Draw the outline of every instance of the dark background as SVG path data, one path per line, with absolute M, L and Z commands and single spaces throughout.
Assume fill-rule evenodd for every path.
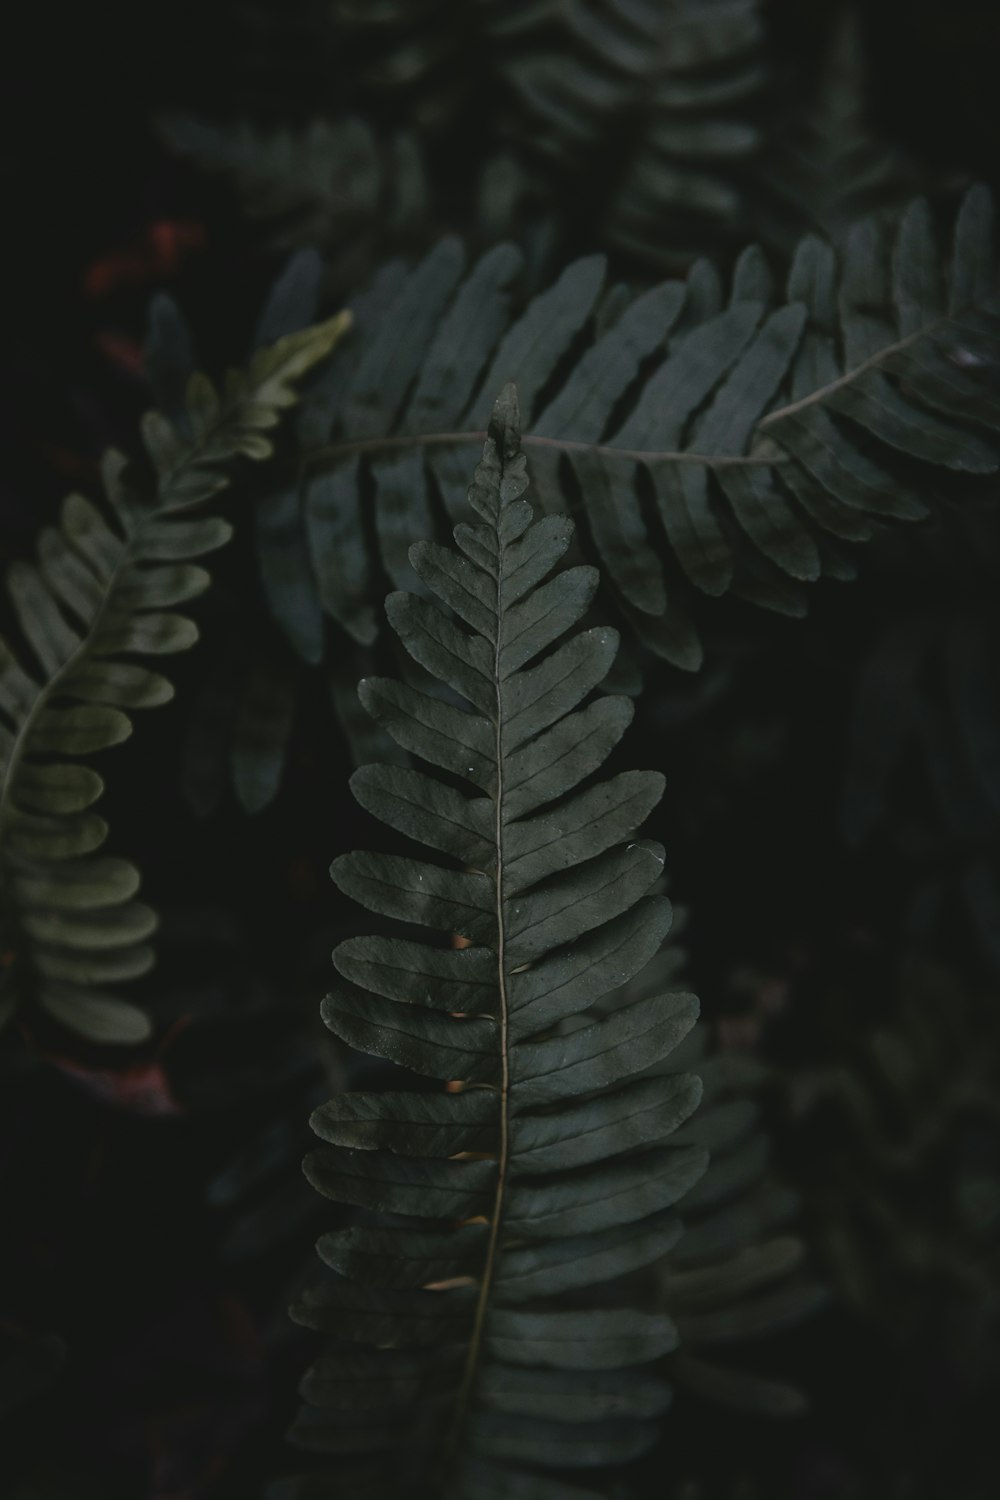
M 295 1156 L 327 1063 L 315 1010 L 340 915 L 324 873 L 332 855 L 367 835 L 343 788 L 349 764 L 329 712 L 314 704 L 296 730 L 289 783 L 278 804 L 251 822 L 227 799 L 207 824 L 192 813 L 177 789 L 191 703 L 206 672 L 198 652 L 176 670 L 178 699 L 119 752 L 108 815 L 120 843 L 147 873 L 146 895 L 165 911 L 164 962 L 151 993 L 162 1023 L 157 1040 L 128 1066 L 33 1026 L 6 1043 L 0 1118 L 0 1325 L 15 1342 L 25 1332 L 56 1332 L 70 1350 L 63 1374 L 10 1422 L 0 1452 L 0 1485 L 19 1500 L 236 1500 L 292 1463 L 282 1438 L 312 1341 L 285 1324 L 282 1306 L 307 1257 L 316 1211 L 299 1186 Z M 208 369 L 240 358 L 276 260 L 261 258 L 232 197 L 162 147 L 150 118 L 167 107 L 260 120 L 306 117 L 351 83 L 335 44 L 319 49 L 290 25 L 300 7 L 286 5 L 280 44 L 266 45 L 234 4 L 59 5 L 22 8 L 2 50 L 3 333 L 0 342 L 0 561 L 23 555 L 68 488 L 95 489 L 97 457 L 108 441 L 134 447 L 135 421 L 148 399 L 140 356 L 149 294 L 167 285 L 190 316 Z M 858 666 L 884 621 L 922 601 L 931 569 L 938 601 L 959 596 L 966 583 L 924 536 L 867 559 L 858 584 L 818 588 L 807 622 L 776 621 L 735 605 L 718 610 L 706 673 L 691 681 L 667 669 L 643 704 L 627 753 L 668 772 L 668 795 L 653 832 L 666 842 L 673 894 L 690 910 L 690 971 L 711 1015 L 742 1017 L 768 985 L 796 998 L 771 1037 L 775 1057 L 809 1059 L 809 999 L 839 978 L 862 1013 L 883 999 L 919 870 L 888 835 L 851 852 L 836 822 Z M 669 1441 L 685 1472 L 762 1474 L 767 1495 L 904 1497 L 888 1453 L 917 1442 L 926 1496 L 991 1493 L 998 1475 L 982 1451 L 997 1391 L 966 1400 L 944 1365 L 918 1371 L 916 1399 L 890 1355 L 838 1310 L 783 1338 L 773 1363 L 813 1393 L 814 1413 L 791 1429 L 682 1408 Z M 883 131 L 932 166 L 993 180 L 1000 162 L 1000 8 L 970 0 L 871 1 L 864 11 L 877 82 L 871 107 Z M 787 64 L 807 76 L 816 50 L 813 8 L 781 3 L 773 7 Z M 199 615 L 206 634 L 244 598 L 239 548 L 221 560 L 217 587 Z M 477 144 L 468 138 L 438 141 L 436 171 L 460 192 Z M 241 1179 L 231 1166 L 264 1129 L 271 1152 Z M 791 1170 L 808 1172 L 808 1142 L 786 1144 Z M 965 957 L 972 942 L 956 914 L 948 941 Z

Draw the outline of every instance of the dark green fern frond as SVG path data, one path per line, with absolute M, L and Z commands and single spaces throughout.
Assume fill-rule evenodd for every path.
M 248 476 L 245 488 L 264 599 L 275 624 L 247 612 L 240 597 L 214 598 L 211 657 L 187 731 L 183 783 L 189 802 L 201 816 L 213 810 L 230 781 L 245 810 L 256 813 L 271 802 L 279 786 L 302 673 L 278 632 L 283 632 L 294 650 L 308 662 L 318 662 L 323 656 L 324 621 L 300 525 L 300 491 L 294 477 L 282 476 L 280 461 Z M 323 265 L 316 251 L 305 250 L 291 257 L 271 289 L 254 332 L 254 350 L 310 328 L 319 318 Z M 182 396 L 195 363 L 191 336 L 175 303 L 161 294 L 152 305 L 145 360 L 158 410 L 172 418 L 182 415 Z M 304 383 L 291 427 L 304 420 L 315 378 Z
M 224 126 L 188 115 L 169 115 L 159 121 L 160 132 L 172 150 L 192 159 L 201 169 L 230 179 L 251 219 L 263 221 L 271 247 L 288 249 L 310 244 L 322 248 L 328 257 L 328 271 L 338 290 L 357 282 L 368 272 L 372 259 L 411 244 L 424 225 L 428 209 L 428 193 L 421 150 L 413 136 L 401 132 L 386 144 L 378 140 L 369 126 L 359 118 L 335 121 L 318 118 L 306 127 L 259 128 L 247 122 Z
M 682 0 L 666 6 L 659 0 L 584 0 L 570 5 L 555 1 L 540 18 L 556 23 L 539 38 L 536 50 L 516 50 L 503 70 L 525 118 L 513 126 L 527 146 L 588 187 L 588 209 L 597 213 L 599 241 L 658 272 L 683 268 L 723 233 L 730 238 L 746 230 L 746 214 L 739 182 L 740 170 L 759 147 L 760 135 L 750 112 L 767 76 L 760 56 L 763 36 L 759 0 Z M 594 154 L 608 163 L 604 176 L 609 186 L 604 201 L 591 202 Z
M 712 1403 L 756 1415 L 783 1417 L 799 1414 L 807 1404 L 804 1393 L 793 1383 L 746 1368 L 756 1343 L 804 1320 L 826 1300 L 825 1290 L 805 1270 L 806 1248 L 798 1228 L 798 1201 L 777 1179 L 771 1161 L 771 1140 L 762 1120 L 758 1097 L 770 1071 L 749 1055 L 711 1043 L 708 1025 L 702 1021 L 656 1071 L 670 1086 L 678 1074 L 694 1071 L 702 1080 L 702 1098 L 695 1113 L 673 1136 L 674 1143 L 698 1147 L 709 1153 L 709 1168 L 680 1204 L 683 1232 L 651 1271 L 657 1303 L 678 1328 L 679 1344 L 668 1360 L 670 1383 Z M 618 1010 L 677 986 L 685 959 L 670 933 L 671 940 L 630 983 L 617 990 L 609 1003 Z
M 493 248 L 467 273 L 458 242 L 446 239 L 411 273 L 389 266 L 356 307 L 359 338 L 344 344 L 305 419 L 305 525 L 323 606 L 362 644 L 375 639 L 378 574 L 368 541 L 371 514 L 383 568 L 400 587 L 414 586 L 407 551 L 412 536 L 433 534 L 438 494 L 455 520 L 463 514 L 466 455 L 482 438 L 489 392 L 506 378 L 517 382 L 525 415 L 525 446 L 539 503 L 548 511 L 577 510 L 586 523 L 585 541 L 607 572 L 626 620 L 655 652 L 685 668 L 698 667 L 701 647 L 684 605 L 692 588 L 712 598 L 728 593 L 789 615 L 805 613 L 804 582 L 854 576 L 837 543 L 867 541 L 888 521 L 919 519 L 937 495 L 966 492 L 972 478 L 994 474 L 1000 461 L 1000 407 L 995 394 L 1000 319 L 990 197 L 977 188 L 963 202 L 948 256 L 940 254 L 925 205 L 913 205 L 894 236 L 868 221 L 850 237 L 842 258 L 820 239 L 807 238 L 797 250 L 784 299 L 775 299 L 764 256 L 748 250 L 738 262 L 728 300 L 710 266 L 633 298 L 602 300 L 604 268 L 600 257 L 579 260 L 512 320 L 509 290 L 522 262 L 512 246 Z
M 932 950 L 956 912 L 965 913 L 971 938 L 995 973 L 1000 971 L 1000 723 L 1000 703 L 992 686 L 991 664 L 1000 648 L 1000 621 L 996 614 L 997 568 L 996 535 L 983 527 L 960 545 L 958 560 L 981 590 L 976 604 L 970 588 L 959 602 L 945 599 L 933 609 L 924 601 L 912 612 L 899 612 L 877 636 L 860 667 L 848 739 L 849 753 L 840 810 L 841 829 L 850 844 L 862 847 L 876 831 L 889 835 L 918 875 L 908 914 L 909 929 L 925 950 Z
M 198 636 L 194 622 L 175 610 L 203 592 L 210 578 L 194 560 L 224 544 L 232 529 L 221 519 L 192 517 L 190 513 L 229 484 L 229 469 L 241 455 L 257 461 L 271 455 L 271 432 L 296 397 L 292 385 L 332 348 L 347 324 L 344 316 L 258 351 L 245 372 L 231 371 L 221 394 L 204 375 L 191 376 L 182 424 L 150 411 L 143 421 L 143 439 L 153 471 L 147 480 L 114 449 L 102 459 L 102 477 L 113 520 L 80 494 L 65 500 L 58 525 L 41 532 L 36 565 L 15 562 L 7 574 L 9 592 L 25 651 L 0 641 L 0 874 L 5 948 L 14 954 L 5 989 L 11 1003 L 30 996 L 61 1023 L 98 1040 L 134 1042 L 149 1032 L 146 1015 L 106 990 L 145 971 L 153 960 L 146 941 L 156 923 L 151 909 L 134 899 L 140 875 L 129 861 L 100 855 L 108 827 L 93 809 L 103 790 L 102 778 L 79 759 L 117 744 L 131 734 L 131 712 L 168 702 L 172 685 L 140 660 L 188 648 Z
M 694 1067 L 703 1081 L 703 1099 L 696 1114 L 677 1137 L 710 1152 L 708 1172 L 686 1197 L 682 1209 L 684 1233 L 658 1269 L 659 1299 L 678 1327 L 679 1347 L 670 1364 L 673 1383 L 721 1406 L 761 1416 L 788 1418 L 804 1411 L 807 1396 L 794 1383 L 745 1368 L 744 1350 L 805 1320 L 829 1299 L 826 1290 L 805 1269 L 806 1247 L 797 1226 L 797 1198 L 775 1178 L 770 1161 L 770 1141 L 755 1096 L 760 1084 L 760 1067 L 737 1053 L 709 1049 L 704 1027 L 698 1027 L 671 1061 L 671 1067 Z
M 858 13 L 853 4 L 847 4 L 836 18 L 820 76 L 810 81 L 807 100 L 787 112 L 775 125 L 754 174 L 760 197 L 754 219 L 766 239 L 792 251 L 800 235 L 813 230 L 838 245 L 843 244 L 852 228 L 862 217 L 900 211 L 921 186 L 919 170 L 903 149 L 884 139 L 873 126 L 868 65 Z
M 586 200 L 586 237 L 655 272 L 685 267 L 723 232 L 730 240 L 747 227 L 740 181 L 760 139 L 753 112 L 766 78 L 760 0 L 574 0 L 388 0 L 383 4 L 338 0 L 333 15 L 348 47 L 357 51 L 357 71 L 365 86 L 383 93 L 404 120 L 431 135 L 442 136 L 469 102 L 475 101 L 473 130 L 486 129 L 478 155 L 483 161 L 505 143 L 516 151 L 521 182 L 539 214 L 553 213 L 560 224 L 579 221 L 582 197 Z
M 614 659 L 617 633 L 599 626 L 556 643 L 587 611 L 598 577 L 588 566 L 549 575 L 569 546 L 572 523 L 556 515 L 532 523 L 513 390 L 498 402 L 469 499 L 478 520 L 455 528 L 456 550 L 424 542 L 412 548 L 412 566 L 445 610 L 427 598 L 396 592 L 386 601 L 389 619 L 413 657 L 465 701 L 466 708 L 388 678 L 363 681 L 362 701 L 398 741 L 445 774 L 369 765 L 351 781 L 360 803 L 398 832 L 452 861 L 352 853 L 335 861 L 332 874 L 341 890 L 379 915 L 439 932 L 445 946 L 401 935 L 352 938 L 334 951 L 339 983 L 324 1005 L 324 1020 L 344 1040 L 419 1076 L 398 1090 L 338 1096 L 314 1114 L 314 1128 L 330 1145 L 307 1159 L 306 1173 L 321 1193 L 366 1211 L 353 1227 L 324 1234 L 318 1249 L 333 1275 L 296 1305 L 292 1316 L 338 1341 L 307 1375 L 297 1440 L 321 1452 L 358 1457 L 330 1479 L 331 1490 L 390 1495 L 595 1497 L 556 1476 L 566 1470 L 615 1467 L 649 1446 L 670 1391 L 650 1369 L 677 1341 L 672 1321 L 633 1302 L 627 1276 L 659 1259 L 678 1233 L 672 1206 L 705 1171 L 706 1153 L 671 1139 L 701 1095 L 697 1078 L 652 1075 L 696 1021 L 694 997 L 668 990 L 606 1015 L 592 1007 L 643 968 L 670 925 L 669 903 L 649 893 L 663 867 L 661 847 L 628 839 L 663 792 L 658 773 L 628 773 L 576 790 L 602 763 L 632 717 L 628 700 L 607 696 L 581 708 Z M 324 1494 L 322 1481 L 307 1481 L 290 1494 Z
M 1000 1321 L 1000 1018 L 994 993 L 978 991 L 938 965 L 912 958 L 904 964 L 879 1021 L 859 1031 L 859 1013 L 872 1003 L 852 1006 L 841 992 L 828 996 L 823 1019 L 824 1063 L 792 1079 L 792 1101 L 797 1130 L 805 1132 L 809 1180 L 806 1195 L 816 1229 L 816 1242 L 841 1300 L 902 1345 L 951 1361 L 970 1385 L 998 1372 L 996 1337 Z
M 375 92 L 388 96 L 417 128 L 432 135 L 446 131 L 475 84 L 475 66 L 469 59 L 475 56 L 482 29 L 478 0 L 332 0 L 332 17 L 338 31 L 349 47 L 363 85 Z

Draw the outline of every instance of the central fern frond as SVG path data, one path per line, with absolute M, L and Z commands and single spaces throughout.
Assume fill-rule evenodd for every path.
M 643 1306 L 626 1278 L 663 1256 L 679 1231 L 671 1207 L 705 1170 L 706 1152 L 668 1139 L 699 1102 L 700 1083 L 690 1075 L 653 1076 L 695 1022 L 698 1002 L 687 993 L 657 993 L 620 1008 L 594 1007 L 645 967 L 670 927 L 670 903 L 651 892 L 664 864 L 658 844 L 628 840 L 663 794 L 658 772 L 626 772 L 578 789 L 604 761 L 631 719 L 629 700 L 607 696 L 580 707 L 612 666 L 618 635 L 600 626 L 555 643 L 586 614 L 598 584 L 596 570 L 580 565 L 547 577 L 570 545 L 573 523 L 558 515 L 532 523 L 513 387 L 498 401 L 469 499 L 481 522 L 456 526 L 457 551 L 422 541 L 411 549 L 412 566 L 446 610 L 425 598 L 393 593 L 386 613 L 413 658 L 470 706 L 382 678 L 361 683 L 361 700 L 400 744 L 449 775 L 374 765 L 355 772 L 352 787 L 362 805 L 399 833 L 458 862 L 459 868 L 394 854 L 349 854 L 331 870 L 339 888 L 375 913 L 446 934 L 446 946 L 381 935 L 347 940 L 333 954 L 340 980 L 323 1007 L 326 1022 L 344 1041 L 438 1083 L 415 1089 L 342 1095 L 315 1113 L 313 1127 L 330 1144 L 307 1159 L 306 1173 L 321 1193 L 381 1216 L 323 1236 L 318 1251 L 337 1276 L 303 1297 L 292 1316 L 340 1340 L 305 1379 L 308 1407 L 295 1436 L 320 1451 L 365 1455 L 351 1492 L 476 1497 L 586 1495 L 544 1472 L 621 1463 L 650 1444 L 670 1391 L 649 1368 L 675 1346 L 671 1320 Z

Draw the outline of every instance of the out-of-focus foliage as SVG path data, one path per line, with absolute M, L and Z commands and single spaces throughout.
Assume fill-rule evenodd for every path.
M 816 1242 L 843 1301 L 880 1326 L 888 1337 L 921 1346 L 938 1343 L 971 1382 L 997 1368 L 997 1320 L 1000 1315 L 1000 1013 L 993 993 L 969 991 L 954 975 L 915 958 L 902 968 L 884 1020 L 857 1034 L 857 1008 L 834 994 L 823 1007 L 828 1060 L 792 1079 L 792 1104 L 798 1121 L 825 1123 L 832 1151 L 809 1198 L 818 1225 Z
M 833 14 L 817 77 L 803 76 L 795 102 L 780 110 L 770 127 L 768 146 L 761 153 L 754 192 L 755 220 L 766 240 L 791 252 L 800 235 L 813 230 L 838 245 L 843 244 L 858 221 L 870 215 L 886 216 L 901 212 L 914 192 L 925 186 L 916 163 L 896 144 L 885 139 L 872 121 L 872 78 L 858 7 L 849 2 Z
M 647 276 L 683 269 L 713 245 L 738 244 L 751 220 L 743 188 L 762 139 L 758 121 L 767 82 L 760 0 L 531 0 L 521 5 L 487 0 L 433 0 L 427 4 L 358 4 L 345 0 L 331 12 L 364 91 L 392 98 L 407 129 L 382 147 L 365 122 L 329 111 L 306 126 L 219 125 L 191 116 L 165 118 L 161 126 L 170 145 L 205 169 L 231 175 L 252 216 L 271 219 L 284 244 L 322 243 L 335 261 L 355 265 L 365 245 L 391 250 L 393 240 L 419 230 L 438 210 L 464 231 L 483 234 L 500 225 L 527 247 L 532 220 L 545 219 L 550 237 L 563 246 L 582 229 L 589 243 L 609 249 Z M 471 165 L 455 150 L 448 170 L 466 189 L 432 172 L 429 192 L 422 144 L 449 141 L 465 113 L 473 114 L 478 149 Z

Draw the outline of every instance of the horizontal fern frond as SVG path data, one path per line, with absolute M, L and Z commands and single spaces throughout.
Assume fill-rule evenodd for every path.
M 553 513 L 575 508 L 585 520 L 591 549 L 616 590 L 622 614 L 654 651 L 685 668 L 698 666 L 701 646 L 683 603 L 691 587 L 713 598 L 728 593 L 789 615 L 805 612 L 804 582 L 853 576 L 853 566 L 835 544 L 869 540 L 885 522 L 923 518 L 933 498 L 995 471 L 1000 460 L 1000 409 L 995 390 L 1000 324 L 990 196 L 976 188 L 960 208 L 948 258 L 940 256 L 927 207 L 915 202 L 892 237 L 876 222 L 858 226 L 842 255 L 812 236 L 798 246 L 784 300 L 776 300 L 765 260 L 757 250 L 741 256 L 727 299 L 710 266 L 623 302 L 602 300 L 604 265 L 598 256 L 577 261 L 512 320 L 508 298 L 521 258 L 510 245 L 493 248 L 467 273 L 460 245 L 446 239 L 411 273 L 388 267 L 356 309 L 361 338 L 336 356 L 326 397 L 314 404 L 307 433 L 305 523 L 324 607 L 361 643 L 375 639 L 377 583 L 361 502 L 369 482 L 381 565 L 399 587 L 415 585 L 406 550 L 412 536 L 432 534 L 438 492 L 455 520 L 465 512 L 462 474 L 469 450 L 483 439 L 488 393 L 506 378 L 517 381 L 526 418 L 524 443 L 539 504 Z
M 135 898 L 140 876 L 130 861 L 100 855 L 108 826 L 93 809 L 104 788 L 99 774 L 78 760 L 127 739 L 133 711 L 166 703 L 174 692 L 167 678 L 141 661 L 189 648 L 197 638 L 196 625 L 178 608 L 200 595 L 210 575 L 193 561 L 223 545 L 232 533 L 227 521 L 190 513 L 229 484 L 229 470 L 240 455 L 259 461 L 272 453 L 271 431 L 296 398 L 294 383 L 331 350 L 347 324 L 344 315 L 257 352 L 246 371 L 231 371 L 221 394 L 204 375 L 193 375 L 188 386 L 183 430 L 158 412 L 146 413 L 142 431 L 153 475 L 145 481 L 120 452 L 110 449 L 101 461 L 102 479 L 113 520 L 80 494 L 63 503 L 59 524 L 41 532 L 36 565 L 18 561 L 8 570 L 8 588 L 25 653 L 0 640 L 0 881 L 6 946 L 15 953 L 11 1000 L 30 994 L 58 1021 L 96 1040 L 137 1041 L 149 1032 L 145 1014 L 105 990 L 148 969 L 153 956 L 146 942 L 156 924 L 153 912 Z
M 314 1129 L 329 1144 L 306 1160 L 306 1174 L 322 1194 L 366 1211 L 353 1226 L 323 1235 L 318 1252 L 335 1275 L 302 1297 L 292 1316 L 338 1341 L 305 1379 L 306 1409 L 293 1436 L 320 1452 L 364 1455 L 357 1493 L 472 1496 L 530 1494 L 545 1500 L 593 1494 L 556 1477 L 563 1470 L 615 1467 L 648 1447 L 670 1393 L 652 1366 L 675 1345 L 673 1322 L 645 1307 L 626 1278 L 662 1257 L 679 1233 L 672 1207 L 706 1169 L 705 1150 L 672 1141 L 701 1095 L 697 1078 L 651 1076 L 695 1023 L 697 1001 L 670 988 L 610 1012 L 593 1007 L 643 968 L 670 927 L 670 903 L 650 892 L 664 865 L 662 848 L 631 836 L 663 792 L 659 774 L 627 772 L 581 789 L 629 723 L 629 701 L 611 698 L 580 708 L 613 662 L 617 634 L 600 626 L 559 641 L 583 616 L 598 584 L 595 570 L 579 566 L 549 576 L 569 545 L 572 527 L 563 517 L 532 521 L 513 390 L 508 386 L 496 406 L 469 498 L 478 520 L 455 527 L 456 550 L 424 542 L 412 547 L 413 567 L 440 604 L 402 592 L 389 596 L 387 614 L 413 658 L 466 701 L 466 708 L 389 680 L 365 679 L 359 691 L 369 711 L 438 773 L 368 766 L 351 781 L 360 803 L 394 830 L 450 859 L 447 863 L 395 854 L 346 854 L 331 869 L 339 889 L 379 915 L 440 934 L 435 945 L 399 935 L 350 939 L 333 954 L 339 979 L 322 1012 L 339 1038 L 438 1084 L 338 1096 L 315 1113 Z

